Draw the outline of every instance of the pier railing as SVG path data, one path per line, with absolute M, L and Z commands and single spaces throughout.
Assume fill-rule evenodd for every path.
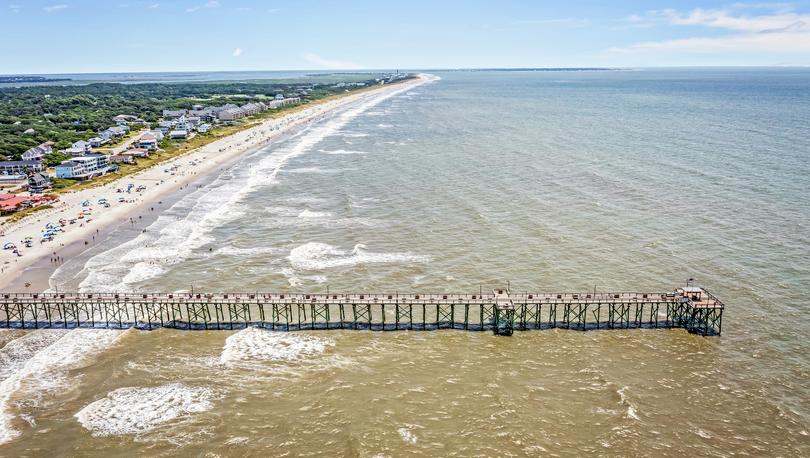
M 510 335 L 515 331 L 556 328 L 577 330 L 645 328 L 681 328 L 703 335 L 720 335 L 724 304 L 704 288 L 677 288 L 672 293 L 632 292 L 548 293 L 511 292 L 503 289 L 477 294 L 281 294 L 259 293 L 154 293 L 150 294 L 80 293 L 0 293 L 0 328 L 126 328 L 153 329 L 162 327 L 191 330 L 237 329 L 252 326 L 285 331 L 328 329 L 360 329 L 377 331 L 454 329 L 475 331 L 492 330 L 498 334 Z

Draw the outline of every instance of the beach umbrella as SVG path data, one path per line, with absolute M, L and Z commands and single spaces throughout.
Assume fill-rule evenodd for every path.
M 15 247 L 15 245 L 14 244 L 10 242 L 6 242 L 3 247 L 3 249 L 10 249 Z

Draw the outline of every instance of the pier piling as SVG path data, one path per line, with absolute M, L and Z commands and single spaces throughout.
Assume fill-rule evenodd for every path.
M 690 286 L 668 293 L 619 292 L 614 293 L 512 293 L 507 289 L 495 289 L 492 293 L 464 294 L 310 294 L 228 293 L 208 294 L 199 293 L 149 294 L 71 293 L 0 293 L 0 328 L 38 329 L 45 328 L 133 328 L 145 329 L 170 328 L 192 330 L 229 330 L 255 326 L 277 331 L 349 329 L 362 330 L 420 330 L 453 329 L 475 331 L 492 330 L 496 335 L 510 336 L 516 331 L 558 328 L 582 331 L 597 329 L 680 328 L 703 336 L 721 335 L 724 304 L 704 288 Z

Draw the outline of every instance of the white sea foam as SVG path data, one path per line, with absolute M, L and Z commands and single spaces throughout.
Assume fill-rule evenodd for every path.
M 377 125 L 377 127 L 382 128 L 390 128 L 394 126 L 390 124 L 385 124 L 381 123 Z
M 5 380 L 14 373 L 20 370 L 20 368 L 38 352 L 63 336 L 69 331 L 58 330 L 54 331 L 47 330 L 31 332 L 8 342 L 0 351 L 0 381 Z
M 358 132 L 341 132 L 339 135 L 343 137 L 350 138 L 360 138 L 369 136 L 369 134 L 368 133 Z
M 323 203 L 327 199 L 317 197 L 309 196 L 299 196 L 295 197 L 290 197 L 283 200 L 284 203 L 295 204 L 312 204 Z
M 641 420 L 640 419 L 637 413 L 636 407 L 630 402 L 626 394 L 627 387 L 625 386 L 616 391 L 620 398 L 620 404 L 627 406 L 626 417 L 638 421 Z
M 7 442 L 20 434 L 12 426 L 13 414 L 9 412 L 12 396 L 20 390 L 30 389 L 30 393 L 26 398 L 29 402 L 57 389 L 68 386 L 68 371 L 86 366 L 102 352 L 112 346 L 126 331 L 78 329 L 73 331 L 50 330 L 37 331 L 17 340 L 15 354 L 21 355 L 23 359 L 18 361 L 11 370 L 6 371 L 7 376 L 0 383 L 0 445 Z
M 406 428 L 398 428 L 398 433 L 405 443 L 412 444 L 416 444 L 417 440 L 417 436 L 413 432 Z
M 333 216 L 328 212 L 324 212 L 314 211 L 306 209 L 299 213 L 297 217 L 300 218 L 325 218 Z
M 362 264 L 385 263 L 425 263 L 430 261 L 429 257 L 405 253 L 378 253 L 366 251 L 366 247 L 359 243 L 349 252 L 324 243 L 310 242 L 292 249 L 288 258 L 293 268 L 297 270 L 318 270 L 339 267 L 352 266 Z
M 298 167 L 300 168 L 288 169 L 284 170 L 284 173 L 301 174 L 329 174 L 336 173 L 338 170 L 332 170 L 315 167 Z
M 243 258 L 260 255 L 279 254 L 283 253 L 282 249 L 271 247 L 258 247 L 240 248 L 229 245 L 221 248 L 215 251 L 215 255 L 231 256 Z
M 299 359 L 303 357 L 324 352 L 330 346 L 335 345 L 331 341 L 306 335 L 266 331 L 258 328 L 247 328 L 229 336 L 226 340 L 220 359 L 221 363 L 227 365 L 243 361 L 286 361 Z
M 193 414 L 208 411 L 213 407 L 215 396 L 210 389 L 188 386 L 178 383 L 155 387 L 130 387 L 117 389 L 107 394 L 107 396 L 86 406 L 75 415 L 80 424 L 96 436 L 105 436 L 147 433 L 169 422 L 187 417 Z
M 370 153 L 363 151 L 352 150 L 338 149 L 336 150 L 319 150 L 322 152 L 331 155 L 363 155 Z
M 311 281 L 315 283 L 322 284 L 328 282 L 328 277 L 324 275 L 301 275 L 292 268 L 281 268 L 280 273 L 286 277 L 290 286 L 294 287 L 298 287 L 303 285 L 305 280 Z
M 269 207 L 265 207 L 265 211 L 274 215 L 277 216 L 295 217 L 302 211 L 298 208 L 289 207 L 281 206 L 271 206 Z

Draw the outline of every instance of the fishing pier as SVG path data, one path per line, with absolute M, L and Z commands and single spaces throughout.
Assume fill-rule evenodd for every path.
M 690 286 L 669 292 L 515 293 L 503 288 L 477 294 L 346 294 L 194 293 L 157 294 L 69 293 L 0 293 L 0 328 L 32 329 L 47 328 L 80 328 L 143 329 L 170 328 L 188 330 L 231 330 L 252 326 L 278 331 L 341 329 L 384 331 L 407 330 L 416 331 L 446 329 L 477 331 L 490 330 L 499 335 L 511 335 L 516 331 L 558 328 L 576 330 L 652 328 L 683 328 L 690 332 L 706 336 L 721 335 L 724 304 L 704 288 Z

